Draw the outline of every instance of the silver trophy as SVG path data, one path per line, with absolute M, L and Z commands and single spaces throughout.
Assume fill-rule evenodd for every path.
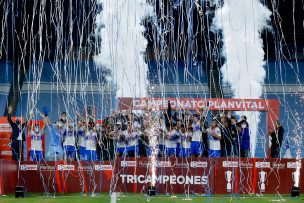
M 267 175 L 268 174 L 264 171 L 260 171 L 262 172 L 259 172 L 260 186 L 260 190 L 261 192 L 265 192 L 265 183 Z
M 232 188 L 232 183 L 231 185 L 232 177 L 232 171 L 225 171 L 225 178 L 227 182 L 227 191 L 230 192 L 231 192 Z
M 292 172 L 292 178 L 294 182 L 294 187 L 299 187 L 299 184 L 300 174 L 297 170 L 296 172 Z

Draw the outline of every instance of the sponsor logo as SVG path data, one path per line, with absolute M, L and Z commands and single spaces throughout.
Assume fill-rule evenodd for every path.
M 148 162 L 139 161 L 138 165 L 141 167 L 147 167 L 149 165 Z
M 158 167 L 171 167 L 171 162 L 169 161 L 158 161 L 156 165 Z
M 20 170 L 23 171 L 37 171 L 38 170 L 38 166 L 36 165 L 27 165 L 23 164 L 25 165 L 20 165 Z
M 270 168 L 270 162 L 256 162 L 255 164 L 256 168 Z
M 12 132 L 11 127 L 9 124 L 0 124 L 0 132 Z
M 238 167 L 238 162 L 236 161 L 223 161 L 223 167 L 227 167 L 232 168 Z
M 209 165 L 208 164 L 207 162 L 196 161 L 192 161 L 190 164 L 191 167 L 194 168 L 205 168 Z
M 287 168 L 294 168 L 292 169 L 297 168 L 301 168 L 301 163 L 299 162 L 287 162 Z
M 111 170 L 112 170 L 112 165 L 94 165 L 94 170 L 98 171 Z
M 179 162 L 177 162 L 177 163 L 173 165 L 173 167 L 178 168 L 189 168 L 190 166 L 190 164 L 186 162 L 185 163 Z
M 170 167 L 172 166 L 170 161 L 158 161 L 155 163 L 156 167 Z M 138 162 L 138 166 L 141 167 L 145 167 L 149 166 L 149 162 L 145 162 L 142 161 Z M 187 163 L 177 163 L 173 166 L 180 167 L 185 167 L 184 165 Z
M 64 171 L 75 170 L 75 166 L 73 165 L 58 165 L 58 167 L 57 167 L 59 171 Z
M 10 156 L 12 155 L 12 151 L 1 151 L 1 155 Z
M 279 163 L 273 162 L 272 164 L 272 168 L 279 169 L 284 169 L 285 168 L 285 164 L 283 163 Z
M 93 167 L 91 166 L 78 166 L 78 170 L 83 171 L 92 171 L 93 169 Z
M 240 167 L 243 168 L 253 168 L 253 164 L 254 163 L 246 162 L 241 161 L 240 163 Z
M 136 167 L 136 161 L 121 161 L 121 167 Z
M 52 166 L 42 165 L 39 167 L 41 171 L 55 171 L 55 166 Z

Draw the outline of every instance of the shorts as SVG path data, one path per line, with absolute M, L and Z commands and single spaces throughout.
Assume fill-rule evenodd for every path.
M 86 160 L 86 148 L 82 146 L 80 146 L 79 149 L 79 159 L 82 160 Z
M 210 149 L 208 150 L 209 154 L 209 157 L 220 157 L 221 155 L 221 150 L 214 150 Z
M 62 159 L 63 155 L 63 151 L 62 146 L 58 145 L 59 146 L 55 145 L 54 146 L 52 145 L 51 145 L 47 153 L 47 157 L 50 159 L 59 160 L 57 159 Z
M 192 141 L 191 144 L 190 149 L 191 155 L 200 155 L 201 153 L 201 143 L 197 141 Z
M 159 144 L 158 147 L 159 151 L 159 155 L 163 156 L 165 151 L 165 145 L 161 144 Z
M 97 151 L 95 150 L 86 150 L 85 153 L 85 160 L 88 161 L 97 161 L 98 160 Z
M 125 155 L 126 151 L 126 148 L 124 147 L 122 148 L 116 148 L 116 153 L 118 153 L 122 155 Z
M 151 156 L 152 152 L 152 150 L 151 146 L 147 146 L 146 149 L 146 156 Z
M 181 147 L 180 143 L 177 143 L 176 151 L 176 155 L 179 156 L 180 156 L 181 151 Z
M 138 153 L 139 149 L 138 145 L 134 146 L 130 146 L 126 148 L 126 152 L 129 156 L 130 153 L 134 153 L 134 156 L 137 157 L 138 157 Z
M 190 148 L 181 148 L 181 150 L 179 156 L 182 157 L 190 157 L 191 153 L 190 152 Z
M 40 161 L 44 158 L 43 157 L 42 151 L 30 150 L 30 161 Z
M 176 148 L 166 148 L 166 156 L 175 156 L 176 154 Z
M 64 153 L 65 157 L 70 158 L 74 158 L 75 156 L 75 151 L 76 153 L 75 148 L 74 146 L 66 145 L 62 147 L 64 147 Z

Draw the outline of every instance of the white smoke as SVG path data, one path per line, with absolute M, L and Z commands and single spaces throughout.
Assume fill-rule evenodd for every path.
M 111 70 L 112 74 L 112 79 L 117 88 L 117 97 L 146 97 L 147 75 L 148 68 L 145 62 L 144 55 L 146 51 L 147 41 L 143 35 L 145 28 L 142 23 L 145 18 L 153 15 L 153 7 L 146 2 L 146 0 L 99 0 L 99 2 L 102 6 L 101 12 L 97 15 L 95 23 L 97 27 L 96 31 L 101 40 L 100 51 L 98 55 L 94 58 L 96 64 Z
M 224 0 L 224 5 L 216 10 L 214 21 L 213 23 L 217 29 L 222 30 L 224 46 L 223 49 L 223 53 L 226 58 L 226 62 L 221 69 L 223 81 L 231 85 L 234 98 L 251 99 L 256 99 L 262 97 L 263 89 L 262 85 L 264 81 L 266 73 L 264 68 L 265 64 L 264 57 L 263 42 L 261 37 L 261 33 L 264 29 L 269 27 L 271 12 L 258 0 Z M 248 112 L 238 112 L 239 115 L 246 115 L 250 125 L 251 137 L 251 154 L 253 158 L 256 146 L 256 139 L 260 114 L 259 112 Z

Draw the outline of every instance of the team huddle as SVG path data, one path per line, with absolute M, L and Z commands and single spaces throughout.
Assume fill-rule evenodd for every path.
M 206 157 L 235 156 L 248 157 L 250 137 L 249 134 L 249 127 L 244 115 L 238 123 L 229 111 L 228 115 L 222 114 L 213 117 L 209 127 L 206 117 L 198 112 L 192 113 L 186 112 L 172 116 L 167 111 L 161 112 L 154 112 L 148 111 L 143 112 L 139 115 L 131 112 L 127 113 L 113 113 L 101 122 L 97 122 L 92 119 L 83 118 L 78 113 L 76 120 L 68 119 L 68 115 L 63 111 L 60 118 L 55 124 L 51 122 L 47 115 L 43 115 L 43 125 L 33 122 L 28 122 L 28 133 L 31 137 L 31 147 L 30 156 L 32 161 L 40 161 L 43 159 L 42 136 L 51 136 L 49 148 L 47 154 L 57 160 L 75 160 L 86 161 L 109 160 L 119 157 L 143 157 L 147 156 L 168 157 Z M 49 133 L 44 132 L 48 129 Z M 30 115 L 30 120 L 32 119 L 32 115 Z

